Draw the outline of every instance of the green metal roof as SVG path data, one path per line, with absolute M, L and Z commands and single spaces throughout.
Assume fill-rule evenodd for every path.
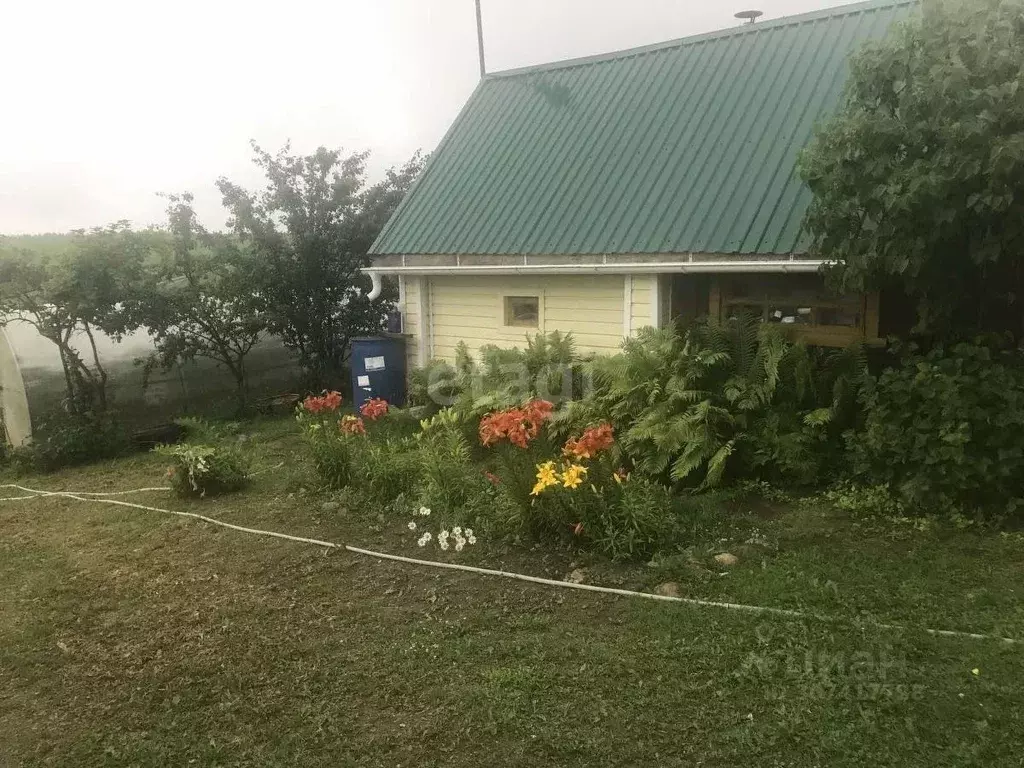
M 616 53 L 491 74 L 482 80 L 438 148 L 425 171 L 374 243 L 371 254 L 576 254 L 687 253 L 783 254 L 801 251 L 801 221 L 811 194 L 794 173 L 798 152 L 810 139 L 815 123 L 835 108 L 843 92 L 850 53 L 866 40 L 878 38 L 917 3 L 913 0 L 875 0 Z

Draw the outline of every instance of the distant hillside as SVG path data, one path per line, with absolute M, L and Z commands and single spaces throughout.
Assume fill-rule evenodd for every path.
M 12 248 L 22 248 L 41 253 L 55 253 L 63 251 L 70 246 L 74 235 L 70 233 L 48 233 L 44 234 L 7 236 L 0 234 L 0 245 Z
M 70 233 L 50 233 L 31 235 L 19 235 L 9 236 L 0 234 L 0 250 L 7 249 L 15 250 L 24 249 L 42 255 L 57 254 L 70 249 L 74 243 L 75 235 Z M 165 240 L 169 236 L 166 231 L 158 230 L 139 230 L 154 238 L 148 242 L 155 244 Z

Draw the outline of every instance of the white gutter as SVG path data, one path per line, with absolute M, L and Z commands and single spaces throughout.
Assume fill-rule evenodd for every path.
M 670 273 L 801 273 L 816 272 L 824 262 L 820 260 L 791 260 L 769 261 L 752 261 L 637 262 L 615 263 L 512 265 L 420 266 L 370 267 L 361 270 L 373 278 L 380 275 L 447 275 L 472 274 L 495 275 L 534 274 L 637 274 Z

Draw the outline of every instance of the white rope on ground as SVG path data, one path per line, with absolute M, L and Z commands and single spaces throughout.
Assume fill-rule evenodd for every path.
M 254 477 L 265 473 L 271 471 L 278 469 L 284 466 L 286 462 L 282 461 L 277 464 L 273 466 L 264 468 L 256 471 L 249 474 L 250 477 Z
M 844 619 L 789 609 L 670 596 L 609 587 L 562 581 L 512 572 L 453 563 L 447 563 L 384 553 L 332 542 L 236 525 L 195 513 L 165 509 L 102 497 L 144 492 L 170 490 L 165 487 L 140 489 L 110 493 L 55 491 L 42 491 L 4 483 L 0 488 L 15 488 L 35 495 L 0 500 L 20 500 L 45 497 L 62 497 L 84 502 L 102 503 L 189 518 L 240 532 L 318 546 L 330 549 L 339 549 L 365 556 L 402 563 L 511 579 L 558 588 L 571 589 L 690 605 L 829 622 L 840 622 Z M 978 640 L 995 640 L 1010 644 L 1019 643 L 1015 639 L 985 634 L 950 630 L 923 628 L 924 632 L 934 636 Z M 874 628 L 897 631 L 908 631 L 912 628 L 897 624 L 873 623 Z
M 166 492 L 171 490 L 169 486 L 154 487 L 150 487 L 128 490 L 108 492 L 60 491 L 49 491 L 34 489 L 19 485 L 13 484 L 2 484 L 0 488 L 11 488 L 23 491 L 35 495 L 29 496 L 16 497 L 5 499 L 0 499 L 1 501 L 27 499 L 31 498 L 59 495 L 73 494 L 79 496 L 99 497 L 127 495 L 146 492 Z

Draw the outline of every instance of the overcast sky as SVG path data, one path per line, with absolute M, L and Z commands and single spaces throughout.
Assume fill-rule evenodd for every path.
M 306 153 L 319 145 L 372 150 L 371 173 L 403 161 L 418 148 L 433 149 L 475 86 L 478 70 L 473 0 L 245 0 L 130 0 L 0 0 L 0 233 L 64 231 L 128 218 L 139 226 L 162 222 L 164 204 L 156 192 L 194 191 L 199 212 L 209 227 L 223 227 L 224 215 L 213 183 L 220 174 L 253 187 L 261 181 L 250 160 L 249 138 L 272 150 L 290 138 L 295 149 Z M 488 69 L 492 71 L 631 47 L 732 26 L 735 11 L 758 7 L 768 19 L 844 4 L 849 0 L 483 0 Z

